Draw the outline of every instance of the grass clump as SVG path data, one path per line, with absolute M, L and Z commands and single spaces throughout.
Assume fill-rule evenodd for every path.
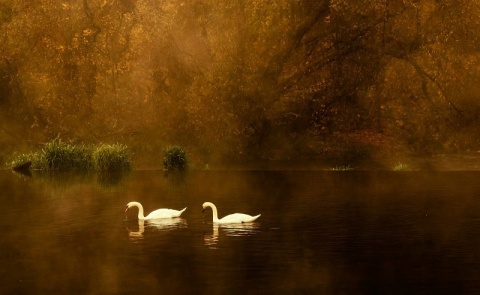
M 7 159 L 6 165 L 7 167 L 14 168 L 24 164 L 28 162 L 32 163 L 33 168 L 33 164 L 39 162 L 36 160 L 38 157 L 38 153 L 28 153 L 26 154 L 14 154 L 8 161 Z
M 395 171 L 406 171 L 410 170 L 410 168 L 407 164 L 401 163 L 397 164 L 393 169 Z
M 46 144 L 40 155 L 39 162 L 35 167 L 42 170 L 91 170 L 92 166 L 92 147 L 84 145 L 72 145 L 74 144 L 63 142 L 61 139 L 57 138 Z
M 337 166 L 333 168 L 331 168 L 331 171 L 350 171 L 355 169 L 349 165 L 346 166 Z
M 174 145 L 175 146 L 170 146 L 165 149 L 164 152 L 164 157 L 163 161 L 164 169 L 168 171 L 172 171 L 176 169 L 179 170 L 184 170 L 186 169 L 188 164 L 187 161 L 187 157 L 186 152 L 182 147 Z
M 9 167 L 13 168 L 25 163 L 31 162 L 31 168 L 37 170 L 53 170 L 76 171 L 92 171 L 90 170 L 104 171 L 125 170 L 131 167 L 130 154 L 126 146 L 118 144 L 83 145 L 85 144 L 77 145 L 65 142 L 58 138 L 46 143 L 41 151 L 24 154 L 15 154 L 7 164 Z
M 127 170 L 131 168 L 131 157 L 127 147 L 121 144 L 104 144 L 99 146 L 94 150 L 93 155 L 93 160 L 94 166 L 96 170 L 105 172 L 112 171 L 123 170 Z

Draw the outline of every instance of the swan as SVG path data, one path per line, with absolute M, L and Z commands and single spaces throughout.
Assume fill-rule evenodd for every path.
M 129 202 L 126 206 L 125 212 L 126 212 L 132 207 L 138 207 L 139 211 L 138 212 L 138 219 L 141 220 L 149 220 L 154 219 L 171 218 L 180 217 L 180 215 L 188 208 L 185 208 L 182 210 L 165 209 L 165 208 L 155 210 L 146 216 L 144 216 L 144 210 L 142 205 L 138 202 Z
M 237 213 L 231 214 L 226 216 L 221 219 L 218 219 L 218 215 L 216 206 L 212 203 L 210 202 L 206 202 L 202 204 L 203 208 L 202 213 L 205 211 L 206 207 L 210 207 L 212 209 L 213 215 L 213 222 L 216 223 L 220 224 L 239 223 L 243 223 L 252 222 L 254 221 L 261 216 L 261 214 L 254 216 L 249 215 L 241 213 Z

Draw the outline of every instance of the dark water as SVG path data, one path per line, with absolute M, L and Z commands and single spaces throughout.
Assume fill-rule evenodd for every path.
M 11 294 L 316 294 L 480 294 L 480 172 L 387 172 L 217 171 L 191 172 L 183 177 L 176 175 L 165 178 L 161 171 L 134 171 L 119 181 L 93 176 L 48 176 L 35 174 L 28 177 L 1 170 L 0 267 L 0 294 Z M 178 209 L 188 207 L 182 218 L 174 222 L 140 223 L 134 219 L 137 211 L 129 212 L 127 221 L 124 212 L 126 203 L 135 200 L 143 203 L 146 212 L 163 207 Z M 211 210 L 201 213 L 203 201 L 215 202 L 221 216 L 236 212 L 262 215 L 256 223 L 247 226 L 215 227 L 211 220 Z

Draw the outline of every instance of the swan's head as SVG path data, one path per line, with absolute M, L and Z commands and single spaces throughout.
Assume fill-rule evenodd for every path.
M 125 212 L 127 212 L 131 207 L 136 206 L 137 202 L 130 202 L 126 205 Z
M 210 202 L 204 202 L 202 206 L 203 208 L 202 213 L 204 212 L 207 207 L 213 207 L 213 204 Z

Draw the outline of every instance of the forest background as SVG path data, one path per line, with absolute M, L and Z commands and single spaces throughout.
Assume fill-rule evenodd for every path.
M 360 161 L 372 159 L 388 164 L 398 162 L 406 157 L 444 153 L 477 152 L 480 148 L 480 2 L 468 0 L 317 0 L 187 0 L 0 0 L 0 161 L 12 153 L 37 149 L 55 137 L 82 143 L 117 142 L 130 146 L 139 167 L 156 167 L 162 164 L 161 151 L 166 145 L 177 144 L 185 147 L 192 162 L 200 167 L 243 163 L 328 161 L 340 165 L 356 165 Z

